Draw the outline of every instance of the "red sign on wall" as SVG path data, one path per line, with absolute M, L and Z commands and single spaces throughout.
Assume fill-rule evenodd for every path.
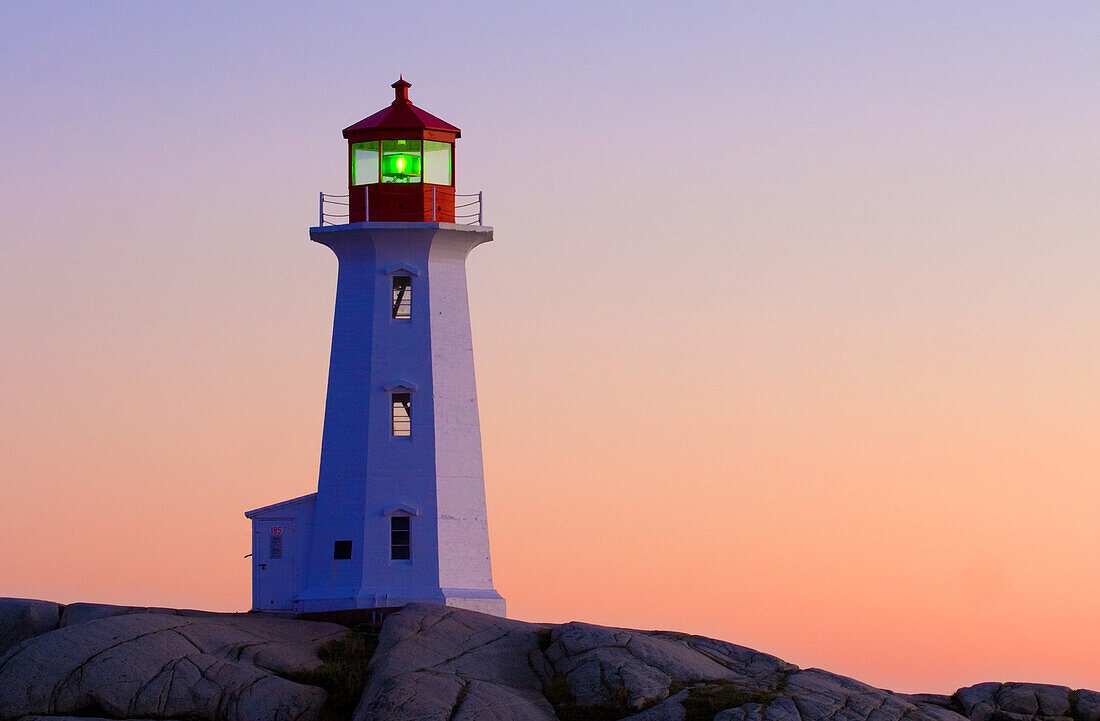
M 282 526 L 272 526 L 271 529 L 271 535 L 277 536 L 282 535 Z

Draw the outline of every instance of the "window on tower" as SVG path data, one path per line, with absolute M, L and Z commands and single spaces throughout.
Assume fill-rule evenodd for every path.
M 334 547 L 333 560 L 349 560 L 352 556 L 352 540 L 338 540 L 334 542 Z
M 407 276 L 393 276 L 392 318 L 397 319 L 407 319 L 411 317 L 411 277 Z
M 410 552 L 411 548 L 411 522 L 409 516 L 391 516 L 391 560 L 410 560 L 411 556 Z
M 410 393 L 392 393 L 392 436 L 411 436 Z

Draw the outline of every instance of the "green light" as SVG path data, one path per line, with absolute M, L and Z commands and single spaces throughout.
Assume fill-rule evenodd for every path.
M 403 180 L 421 174 L 421 157 L 419 153 L 390 153 L 383 156 L 382 163 L 382 169 L 383 175 Z
M 418 139 L 389 139 L 381 141 L 380 175 L 382 183 L 408 183 L 421 182 L 423 165 L 422 154 L 422 141 Z

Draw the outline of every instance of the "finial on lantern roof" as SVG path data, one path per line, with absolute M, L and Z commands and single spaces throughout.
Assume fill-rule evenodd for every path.
M 395 103 L 408 103 L 408 89 L 412 85 L 403 79 L 403 75 L 401 75 L 397 81 L 391 85 L 395 90 Z
M 462 134 L 459 128 L 413 105 L 408 98 L 408 89 L 412 85 L 401 77 L 391 85 L 395 91 L 395 98 L 390 105 L 345 129 L 342 135 L 352 143 L 367 142 L 380 139 L 384 135 L 387 140 L 396 136 L 387 134 L 394 130 L 413 131 L 413 135 L 404 135 L 407 139 L 424 138 L 425 131 L 440 132 L 445 136 L 427 138 L 443 142 L 451 142 Z

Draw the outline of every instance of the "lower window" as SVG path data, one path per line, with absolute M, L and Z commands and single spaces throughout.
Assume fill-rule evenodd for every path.
M 391 516 L 391 560 L 410 560 L 411 556 L 410 535 L 410 517 L 406 516 Z

